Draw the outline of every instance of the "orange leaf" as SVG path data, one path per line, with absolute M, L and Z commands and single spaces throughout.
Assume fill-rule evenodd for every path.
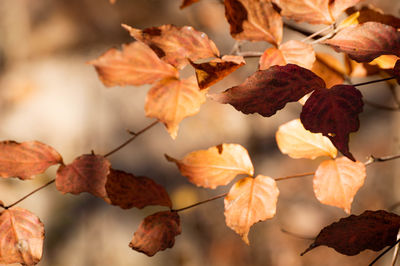
M 244 174 L 253 175 L 254 169 L 247 151 L 245 148 L 237 144 L 223 144 L 211 147 L 207 150 L 201 150 L 192 152 L 187 155 L 180 161 L 166 155 L 166 158 L 170 161 L 176 163 L 182 175 L 188 177 L 189 181 L 196 185 L 213 189 L 220 185 L 226 185 L 239 174 Z
M 166 62 L 180 69 L 189 63 L 187 59 L 194 61 L 198 59 L 213 57 L 219 57 L 219 52 L 214 43 L 208 37 L 205 33 L 197 31 L 192 27 L 188 26 L 181 27 L 177 27 L 173 25 L 163 25 L 159 27 L 154 27 L 141 30 L 133 28 L 124 24 L 122 26 L 129 31 L 130 35 L 136 39 L 145 43 L 162 59 Z
M 140 252 L 144 253 L 149 256 L 152 256 L 158 252 L 164 250 L 173 246 L 175 241 L 175 237 L 181 233 L 180 219 L 177 212 L 165 211 L 163 212 L 158 212 L 145 218 L 139 226 L 138 230 L 134 234 L 133 238 L 129 245 L 133 249 Z
M 106 87 L 117 86 L 134 85 L 136 86 L 146 84 L 150 84 L 160 79 L 170 77 L 178 77 L 178 71 L 172 66 L 160 60 L 156 54 L 146 45 L 140 42 L 133 42 L 133 43 L 122 45 L 122 51 L 112 48 L 98 58 L 87 63 L 94 65 L 101 81 Z
M 379 68 L 384 69 L 391 69 L 395 67 L 396 61 L 400 59 L 399 57 L 392 55 L 383 55 L 376 58 L 368 64 L 380 66 L 379 67 Z
M 395 28 L 400 28 L 400 18 L 387 14 L 386 14 L 381 10 L 377 8 L 370 5 L 366 6 L 364 6 L 359 10 L 360 14 L 358 18 L 358 22 L 361 23 L 370 22 L 368 21 L 378 22 L 384 24 L 389 25 Z
M 276 65 L 281 66 L 282 66 L 286 65 L 286 61 L 281 50 L 277 48 L 273 47 L 272 47 L 265 50 L 260 58 L 259 63 L 259 70 L 266 70 L 272 66 Z
M 11 177 L 17 177 L 23 180 L 28 179 L 32 179 L 34 175 L 42 173 L 49 167 L 56 164 L 62 163 L 62 159 L 58 152 L 51 147 L 38 141 L 32 141 L 19 143 L 14 141 L 2 141 L 0 144 L 0 177 L 6 178 Z
M 335 0 L 330 2 L 330 9 L 332 16 L 332 17 L 336 18 L 340 16 L 346 9 L 355 5 L 364 0 Z
M 181 5 L 180 8 L 181 9 L 182 9 L 191 5 L 199 1 L 200 0 L 183 0 Z
M 201 105 L 205 102 L 206 98 L 205 96 L 206 90 L 200 91 L 196 82 L 196 78 L 193 76 L 189 78 L 180 80 L 174 78 L 164 79 L 155 84 L 148 93 L 146 100 L 145 108 L 146 116 L 156 118 L 166 126 L 167 130 L 173 139 L 176 138 L 180 122 L 185 118 L 189 116 L 192 116 L 198 113 Z
M 282 19 L 278 12 L 274 8 L 270 1 L 248 0 L 224 0 L 225 8 L 225 15 L 230 25 L 230 30 L 232 37 L 238 40 L 259 41 L 266 41 L 272 44 L 277 45 L 282 41 L 282 32 L 283 26 Z
M 304 128 L 299 118 L 291 121 L 280 126 L 276 134 L 276 139 L 278 146 L 282 153 L 287 154 L 293 158 L 301 158 L 314 159 L 320 156 L 329 156 L 335 158 L 337 154 L 337 150 L 328 138 L 324 136 L 320 133 L 312 133 Z
M 259 175 L 255 178 L 248 177 L 240 180 L 232 186 L 224 201 L 225 211 L 226 225 L 240 235 L 246 244 L 249 244 L 248 235 L 251 226 L 256 223 L 271 218 L 275 215 L 277 201 L 279 193 L 276 183 L 272 178 L 265 176 Z
M 215 59 L 209 62 L 196 64 L 197 63 L 190 62 L 195 69 L 197 79 L 200 89 L 204 89 L 209 87 L 221 80 L 228 75 L 233 72 L 237 69 L 245 64 L 244 58 L 241 56 L 229 56 L 225 55 L 220 59 Z
M 319 166 L 315 174 L 313 181 L 314 192 L 317 198 L 321 203 L 341 208 L 345 210 L 345 212 L 350 213 L 351 205 L 354 197 L 358 190 L 364 183 L 366 176 L 365 164 L 359 162 L 354 162 L 345 157 L 341 157 L 334 160 L 323 161 Z
M 171 201 L 164 187 L 156 183 L 152 179 L 145 177 L 137 176 L 117 170 L 110 169 L 110 173 L 107 178 L 107 182 L 105 186 L 107 197 L 106 201 L 114 205 L 120 206 L 123 209 L 128 209 L 133 207 L 142 208 L 151 205 L 158 205 L 172 207 Z
M 84 192 L 88 192 L 95 196 L 105 199 L 107 194 L 105 187 L 108 175 L 110 171 L 110 164 L 107 159 L 100 155 L 94 155 L 86 154 L 88 155 L 83 155 L 77 158 L 70 164 L 65 166 L 63 164 L 58 170 L 56 176 L 56 186 L 59 191 L 65 194 L 65 193 L 78 194 Z
M 327 88 L 333 87 L 333 86 L 338 84 L 342 84 L 344 80 L 344 76 L 346 71 L 340 62 L 336 58 L 329 54 L 323 53 L 316 53 L 316 60 L 313 65 L 311 69 L 313 72 L 324 80 Z
M 11 209 L 5 210 L 0 214 L 0 263 L 5 264 L 20 263 L 24 265 L 36 265 L 41 259 L 43 250 L 44 226 L 37 216 L 27 210 L 16 207 Z

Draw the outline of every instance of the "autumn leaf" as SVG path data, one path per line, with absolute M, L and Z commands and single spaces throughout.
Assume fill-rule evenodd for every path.
M 11 177 L 17 177 L 23 180 L 32 179 L 37 174 L 43 173 L 49 167 L 56 164 L 62 164 L 62 159 L 58 152 L 51 147 L 38 141 L 32 141 L 19 143 L 14 141 L 2 141 L 0 144 L 0 177 L 6 178 Z
M 248 234 L 251 226 L 258 222 L 272 218 L 275 214 L 277 201 L 279 193 L 276 183 L 272 178 L 263 175 L 259 175 L 255 178 L 248 177 L 240 180 L 232 186 L 228 194 L 224 199 L 225 213 L 224 211 L 227 226 L 240 235 L 245 243 L 249 245 Z
M 335 0 L 330 2 L 330 10 L 333 18 L 337 18 L 347 9 L 354 6 L 364 0 Z
M 395 76 L 398 83 L 399 85 L 400 83 L 400 59 L 398 60 L 397 60 L 395 65 L 393 69 L 394 76 Z
M 259 41 L 265 41 L 278 46 L 282 39 L 283 27 L 282 19 L 278 12 L 274 9 L 273 5 L 270 1 L 258 0 L 224 0 L 225 10 L 225 15 L 230 25 L 230 32 L 233 38 L 238 40 Z
M 206 101 L 206 90 L 200 91 L 196 82 L 196 78 L 193 76 L 189 78 L 180 80 L 173 78 L 164 79 L 155 84 L 150 90 L 147 95 L 145 106 L 146 117 L 153 117 L 164 123 L 169 133 L 174 140 L 176 138 L 179 127 L 179 124 L 185 117 L 192 116 L 198 113 L 201 105 Z
M 349 138 L 349 134 L 358 130 L 359 128 L 359 123 L 358 114 L 363 111 L 363 104 L 361 92 L 351 85 L 336 85 L 329 89 L 318 89 L 314 91 L 303 107 L 300 118 L 304 128 L 314 133 L 320 133 L 329 138 L 337 149 L 344 155 L 353 161 L 355 160 L 348 147 Z
M 107 177 L 110 171 L 110 163 L 107 159 L 100 155 L 85 154 L 77 158 L 70 164 L 65 166 L 63 164 L 58 170 L 56 176 L 56 186 L 59 191 L 63 193 L 79 194 L 83 192 L 88 192 L 95 196 L 105 199 L 107 198 L 107 194 L 105 186 L 107 181 Z
M 163 78 L 172 77 L 178 77 L 178 71 L 172 66 L 160 60 L 156 54 L 145 44 L 136 41 L 136 42 L 122 45 L 122 51 L 112 48 L 98 58 L 89 62 L 88 63 L 94 66 L 98 74 L 100 79 L 106 87 L 117 86 L 133 85 L 135 86 L 152 83 Z
M 337 150 L 336 149 L 328 138 L 319 133 L 312 133 L 304 128 L 301 123 L 300 119 L 295 119 L 280 126 L 276 134 L 276 140 L 279 148 L 282 153 L 287 154 L 291 157 L 296 159 L 301 158 L 314 159 L 320 156 L 329 156 L 335 158 L 337 154 Z
M 221 59 L 214 59 L 209 62 L 201 63 L 197 64 L 193 62 L 190 62 L 195 69 L 198 84 L 200 89 L 205 89 L 211 86 L 221 80 L 225 77 L 233 72 L 237 69 L 245 64 L 244 58 L 241 56 L 228 56 L 224 55 Z
M 175 241 L 175 237 L 181 233 L 180 219 L 177 212 L 165 211 L 163 212 L 158 212 L 145 218 L 139 226 L 137 230 L 134 234 L 133 238 L 129 245 L 133 249 L 137 251 L 141 252 L 149 256 L 152 256 L 158 252 L 164 250 L 173 246 Z
M 110 169 L 110 170 L 105 187 L 107 195 L 106 201 L 114 205 L 120 206 L 123 209 L 128 209 L 135 207 L 140 209 L 150 205 L 156 205 L 172 207 L 171 201 L 165 189 L 148 177 L 138 176 L 118 170 Z
M 215 44 L 208 37 L 205 33 L 197 31 L 191 26 L 178 27 L 173 25 L 163 25 L 159 27 L 146 28 L 142 30 L 136 29 L 124 24 L 122 26 L 129 31 L 130 35 L 136 39 L 146 44 L 162 59 L 166 62 L 180 69 L 189 63 L 188 59 L 193 61 L 204 58 L 217 57 L 219 56 L 219 52 Z
M 316 53 L 316 59 L 311 69 L 313 72 L 324 80 L 328 88 L 338 84 L 343 84 L 344 78 L 346 71 L 340 62 L 336 58 L 329 54 L 323 53 Z
M 191 5 L 199 1 L 200 0 L 183 0 L 181 5 L 180 8 L 181 9 L 182 9 Z
M 369 63 L 359 63 L 351 59 L 350 59 L 348 55 L 345 55 L 345 61 L 346 71 L 350 77 L 365 77 L 373 75 L 378 74 L 380 70 L 378 66 L 374 65 L 372 65 Z M 381 57 L 380 55 L 379 57 L 375 58 L 371 63 L 375 61 L 377 59 Z
M 283 66 L 286 65 L 286 61 L 281 50 L 278 48 L 274 47 L 270 47 L 265 50 L 259 60 L 259 70 L 265 70 L 275 65 Z
M 20 263 L 23 265 L 36 265 L 41 259 L 43 250 L 44 226 L 37 216 L 27 210 L 17 207 L 2 211 L 0 217 L 0 263 L 5 264 Z
M 394 16 L 388 14 L 384 14 L 383 11 L 377 8 L 370 5 L 366 6 L 364 6 L 359 10 L 358 11 L 360 15 L 357 19 L 359 23 L 372 22 L 377 22 L 391 26 L 395 28 L 400 28 L 400 19 Z
M 214 146 L 206 150 L 201 150 L 192 152 L 186 155 L 182 160 L 178 160 L 166 155 L 167 160 L 176 163 L 182 175 L 187 177 L 195 185 L 214 189 L 218 186 L 227 184 L 235 178 L 239 174 L 244 174 L 253 175 L 254 169 L 247 151 L 245 148 L 237 144 L 222 144 L 217 146 Z
M 311 71 L 293 64 L 288 64 L 284 66 L 273 66 L 266 70 L 259 70 L 249 77 L 241 85 L 233 87 L 219 94 L 210 94 L 210 98 L 224 104 L 229 103 L 238 110 L 246 114 L 254 113 L 258 113 L 266 117 L 274 115 L 277 111 L 281 109 L 289 102 L 297 101 L 308 93 L 316 89 L 325 88 L 325 84 L 323 80 L 317 76 Z
M 324 245 L 333 248 L 339 253 L 350 256 L 356 255 L 362 251 L 369 249 L 377 252 L 387 246 L 390 246 L 395 244 L 400 225 L 400 218 L 398 215 L 381 210 L 377 211 L 366 211 L 359 216 L 353 215 L 341 219 L 337 222 L 333 223 L 321 230 L 321 231 L 313 243 L 300 255 L 302 255 L 319 246 Z
M 387 54 L 400 56 L 400 32 L 390 26 L 375 22 L 365 22 L 367 23 L 347 27 L 338 32 L 334 37 L 323 42 L 333 47 L 336 51 L 345 53 L 358 62 L 369 62 L 381 55 Z
M 400 58 L 396 56 L 392 55 L 383 55 L 376 58 L 368 64 L 372 65 L 376 65 L 381 69 L 393 69 L 396 63 Z
M 327 160 L 322 162 L 319 166 L 315 174 L 313 181 L 314 192 L 317 198 L 321 203 L 337 207 L 344 209 L 346 213 L 350 213 L 352 201 L 355 195 L 364 182 L 366 175 L 365 165 L 360 162 L 354 162 L 344 157 L 333 160 Z

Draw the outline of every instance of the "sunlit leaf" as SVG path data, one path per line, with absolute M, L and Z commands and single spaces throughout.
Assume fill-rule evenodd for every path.
M 376 58 L 368 64 L 375 65 L 376 65 L 381 69 L 390 69 L 394 68 L 396 63 L 400 58 L 396 56 L 392 55 L 383 55 Z
M 360 11 L 359 13 L 358 11 L 350 15 L 339 24 L 338 28 L 344 28 L 352 25 L 356 25 L 360 23 L 359 22 L 358 19 L 360 15 Z
M 345 55 L 345 61 L 346 71 L 350 77 L 365 77 L 373 75 L 378 74 L 380 70 L 378 66 L 377 65 L 373 65 L 369 63 L 360 63 L 353 60 L 347 55 Z
M 248 235 L 251 226 L 258 222 L 272 218 L 275 214 L 277 201 L 279 193 L 276 183 L 272 178 L 263 175 L 259 175 L 255 178 L 248 177 L 240 180 L 232 186 L 224 201 L 225 209 L 225 218 L 227 226 L 240 235 L 245 243 L 249 244 Z
M 345 10 L 357 4 L 364 0 L 335 0 L 330 2 L 330 9 L 332 16 L 332 17 L 336 18 L 340 16 Z
M 32 141 L 19 143 L 14 141 L 2 141 L 0 144 L 0 177 L 6 178 L 11 177 L 17 177 L 23 180 L 33 178 L 34 175 L 42 173 L 49 167 L 56 164 L 62 163 L 62 159 L 58 152 L 51 147 L 38 141 Z
M 325 81 L 326 85 L 328 88 L 338 84 L 343 84 L 344 78 L 346 71 L 341 63 L 336 58 L 329 54 L 323 53 L 316 53 L 316 59 L 311 70 Z
M 286 65 L 286 61 L 283 55 L 281 50 L 275 47 L 270 47 L 265 50 L 259 60 L 259 70 L 265 70 L 275 65 L 283 66 Z
M 360 162 L 354 162 L 344 157 L 333 160 L 327 160 L 322 162 L 319 166 L 315 174 L 313 181 L 314 192 L 317 198 L 321 203 L 342 208 L 348 213 L 350 213 L 352 201 L 355 195 L 364 182 L 366 175 L 365 165 Z
M 167 159 L 172 162 L 175 162 L 179 169 L 182 175 L 187 177 L 189 181 L 199 186 L 210 188 L 215 188 L 218 186 L 227 184 L 235 178 L 239 174 L 244 174 L 253 175 L 254 169 L 247 151 L 245 148 L 237 144 L 222 144 L 217 146 L 214 146 L 206 150 L 201 150 L 192 152 L 186 155 L 182 160 L 178 160 L 166 155 Z
M 5 264 L 20 263 L 23 265 L 36 265 L 41 259 L 43 250 L 44 230 L 44 226 L 37 216 L 27 210 L 16 207 L 1 212 L 0 217 L 0 263 Z
M 149 256 L 152 256 L 158 252 L 164 250 L 173 246 L 175 242 L 175 237 L 181 233 L 180 219 L 177 212 L 165 211 L 163 212 L 159 212 L 149 216 L 144 219 L 137 230 L 134 234 L 133 238 L 129 245 L 133 249 L 137 251 L 141 252 Z
M 166 126 L 167 130 L 173 139 L 176 138 L 180 122 L 185 118 L 196 114 L 200 111 L 200 106 L 204 103 L 206 99 L 205 95 L 207 91 L 205 90 L 200 91 L 196 82 L 196 78 L 193 76 L 189 78 L 180 80 L 174 78 L 164 79 L 155 84 L 150 90 L 147 95 L 145 107 L 146 116 L 156 118 Z

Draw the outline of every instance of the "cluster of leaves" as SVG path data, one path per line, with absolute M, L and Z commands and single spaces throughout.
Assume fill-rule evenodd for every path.
M 303 105 L 300 118 L 281 125 L 276 134 L 277 143 L 281 151 L 293 158 L 315 159 L 320 156 L 331 157 L 321 163 L 314 174 L 313 185 L 315 196 L 321 203 L 339 207 L 350 213 L 353 198 L 366 179 L 365 164 L 357 161 L 349 149 L 349 134 L 359 129 L 358 115 L 362 112 L 364 104 L 361 93 L 355 86 L 342 84 L 346 78 L 372 62 L 400 82 L 400 50 L 399 19 L 368 8 L 360 9 L 338 25 L 337 18 L 347 9 L 357 4 L 361 0 L 302 0 L 298 1 L 280 0 L 224 0 L 225 12 L 232 37 L 241 41 L 264 41 L 273 45 L 261 53 L 258 69 L 241 84 L 219 93 L 208 93 L 210 87 L 246 63 L 240 47 L 228 55 L 221 56 L 217 47 L 205 34 L 187 26 L 164 25 L 141 30 L 123 24 L 135 41 L 122 46 L 122 50 L 112 48 L 98 58 L 89 62 L 93 65 L 105 87 L 152 84 L 146 99 L 145 110 L 146 116 L 155 118 L 164 124 L 172 138 L 176 138 L 180 122 L 186 117 L 196 114 L 207 97 L 221 103 L 228 103 L 245 114 L 256 113 L 268 118 L 283 108 L 287 103 L 301 101 Z M 105 155 L 85 154 L 78 157 L 70 164 L 65 165 L 60 155 L 52 148 L 38 141 L 18 143 L 4 140 L 0 145 L 0 176 L 4 178 L 15 177 L 25 180 L 45 171 L 50 166 L 60 164 L 54 182 L 61 193 L 79 194 L 87 192 L 123 209 L 140 208 L 150 205 L 167 206 L 169 210 L 158 212 L 145 218 L 135 233 L 129 246 L 150 256 L 173 245 L 177 235 L 181 233 L 179 213 L 182 209 L 174 210 L 166 190 L 148 177 L 140 177 L 112 168 Z M 180 160 L 166 155 L 167 160 L 176 163 L 182 175 L 195 185 L 211 189 L 228 184 L 239 174 L 247 175 L 232 185 L 224 200 L 226 224 L 248 244 L 248 233 L 252 224 L 272 218 L 275 214 L 279 191 L 276 182 L 283 179 L 260 175 L 254 176 L 254 169 L 247 150 L 238 144 L 222 144 L 205 150 L 193 151 Z M 358 217 L 353 215 L 324 228 L 307 251 L 321 245 L 327 245 L 346 255 L 354 255 L 365 249 L 379 250 L 396 242 L 396 235 L 400 225 L 400 216 L 382 211 L 372 212 L 368 211 Z M 44 228 L 38 217 L 28 211 L 14 206 L 1 204 L 4 210 L 0 215 L 0 263 L 36 264 L 41 259 L 44 234 Z M 329 25 L 325 37 L 309 42 L 317 33 L 302 41 L 292 40 L 282 43 L 283 17 L 300 22 Z M 322 43 L 346 54 L 350 68 L 345 71 L 338 61 L 328 55 L 314 52 L 315 43 Z M 195 75 L 188 78 L 180 78 L 179 71 L 188 65 L 194 68 Z M 182 8 L 197 1 L 183 0 Z M 337 158 L 338 149 L 344 156 Z

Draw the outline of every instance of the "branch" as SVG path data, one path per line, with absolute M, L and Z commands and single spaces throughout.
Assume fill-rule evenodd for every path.
M 277 181 L 280 181 L 296 178 L 310 176 L 315 174 L 315 172 L 309 172 L 307 173 L 298 174 L 282 177 L 276 178 L 273 180 Z
M 229 193 L 223 193 L 225 194 L 221 194 L 216 196 L 203 201 L 198 202 L 194 204 L 189 205 L 185 207 L 178 209 L 171 209 L 172 212 L 178 212 L 186 210 L 202 204 L 218 199 L 226 196 Z
M 370 155 L 370 156 L 367 161 L 367 162 L 363 163 L 366 165 L 364 166 L 367 166 L 374 163 L 379 162 L 384 162 L 397 159 L 400 159 L 400 155 L 394 155 L 382 157 L 375 157 L 372 155 Z
M 391 77 L 381 79 L 375 80 L 370 81 L 361 83 L 353 84 L 352 85 L 356 87 L 357 86 L 361 86 L 370 84 L 380 82 L 389 80 L 397 78 L 393 76 Z
M 384 255 L 389 251 L 400 242 L 400 237 L 393 245 L 388 248 L 373 260 L 369 265 L 370 266 L 371 266 L 376 262 Z

